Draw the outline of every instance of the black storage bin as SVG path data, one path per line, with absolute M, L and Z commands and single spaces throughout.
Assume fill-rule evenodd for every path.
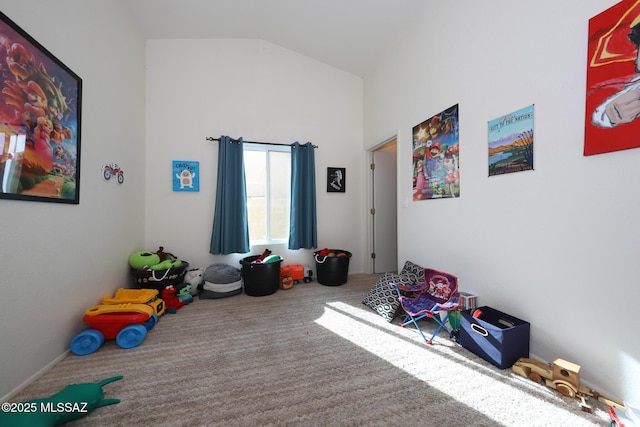
M 184 276 L 190 264 L 186 261 L 182 260 L 181 266 L 171 267 L 170 269 L 160 270 L 142 270 L 130 269 L 130 272 L 133 278 L 135 288 L 154 289 L 158 290 L 160 294 L 168 286 L 173 285 L 173 286 L 184 283 Z
M 487 306 L 461 311 L 460 326 L 460 345 L 501 369 L 510 368 L 520 357 L 529 358 L 530 323 L 527 322 Z M 474 310 L 481 310 L 482 314 L 477 318 L 473 318 Z
M 253 263 L 260 255 L 246 257 L 239 261 L 242 266 L 241 271 L 245 294 L 252 296 L 266 296 L 274 293 L 279 289 L 280 279 L 280 269 L 283 259 L 281 258 L 277 261 L 266 263 Z
M 320 284 L 328 286 L 338 286 L 347 282 L 348 278 L 348 270 L 350 257 L 353 255 L 350 252 L 338 249 L 330 250 L 336 254 L 343 253 L 345 256 L 322 256 L 318 254 L 322 251 L 313 252 L 316 263 L 317 280 Z

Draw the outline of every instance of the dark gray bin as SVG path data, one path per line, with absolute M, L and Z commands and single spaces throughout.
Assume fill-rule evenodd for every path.
M 336 254 L 344 252 L 345 256 L 322 256 L 318 254 L 322 251 L 318 251 L 314 252 L 314 256 L 316 263 L 317 280 L 320 284 L 328 286 L 338 286 L 347 283 L 348 277 L 349 260 L 352 255 L 349 251 L 337 249 L 333 250 Z
M 280 269 L 283 259 L 281 258 L 277 261 L 266 263 L 253 263 L 260 255 L 246 257 L 239 261 L 242 266 L 241 270 L 243 281 L 244 291 L 247 295 L 254 296 L 266 296 L 274 293 L 279 289 L 280 281 Z

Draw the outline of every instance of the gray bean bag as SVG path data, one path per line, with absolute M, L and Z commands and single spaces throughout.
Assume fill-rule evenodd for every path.
M 201 299 L 213 299 L 226 297 L 240 294 L 242 291 L 242 285 L 241 270 L 226 264 L 213 264 L 206 268 L 203 274 L 203 278 L 204 282 L 199 286 L 200 293 L 199 294 Z

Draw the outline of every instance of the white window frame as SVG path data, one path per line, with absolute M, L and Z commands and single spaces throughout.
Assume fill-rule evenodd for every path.
M 270 162 L 266 161 L 266 174 L 267 178 L 265 199 L 266 197 L 266 216 L 267 238 L 266 240 L 262 239 L 260 240 L 251 238 L 251 233 L 249 233 L 250 244 L 251 246 L 258 245 L 283 244 L 287 244 L 289 235 L 283 239 L 271 239 L 271 232 L 270 228 L 271 224 L 270 193 Z M 291 153 L 291 148 L 288 146 L 246 143 L 243 143 L 243 151 L 259 151 L 267 153 L 267 160 L 270 152 L 282 152 Z M 291 202 L 291 196 L 289 190 L 289 207 Z M 290 218 L 287 218 L 287 222 L 289 222 Z

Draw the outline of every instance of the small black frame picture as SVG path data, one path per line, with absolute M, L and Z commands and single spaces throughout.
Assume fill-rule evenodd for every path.
M 327 192 L 340 192 L 344 193 L 346 188 L 346 168 L 327 167 Z

